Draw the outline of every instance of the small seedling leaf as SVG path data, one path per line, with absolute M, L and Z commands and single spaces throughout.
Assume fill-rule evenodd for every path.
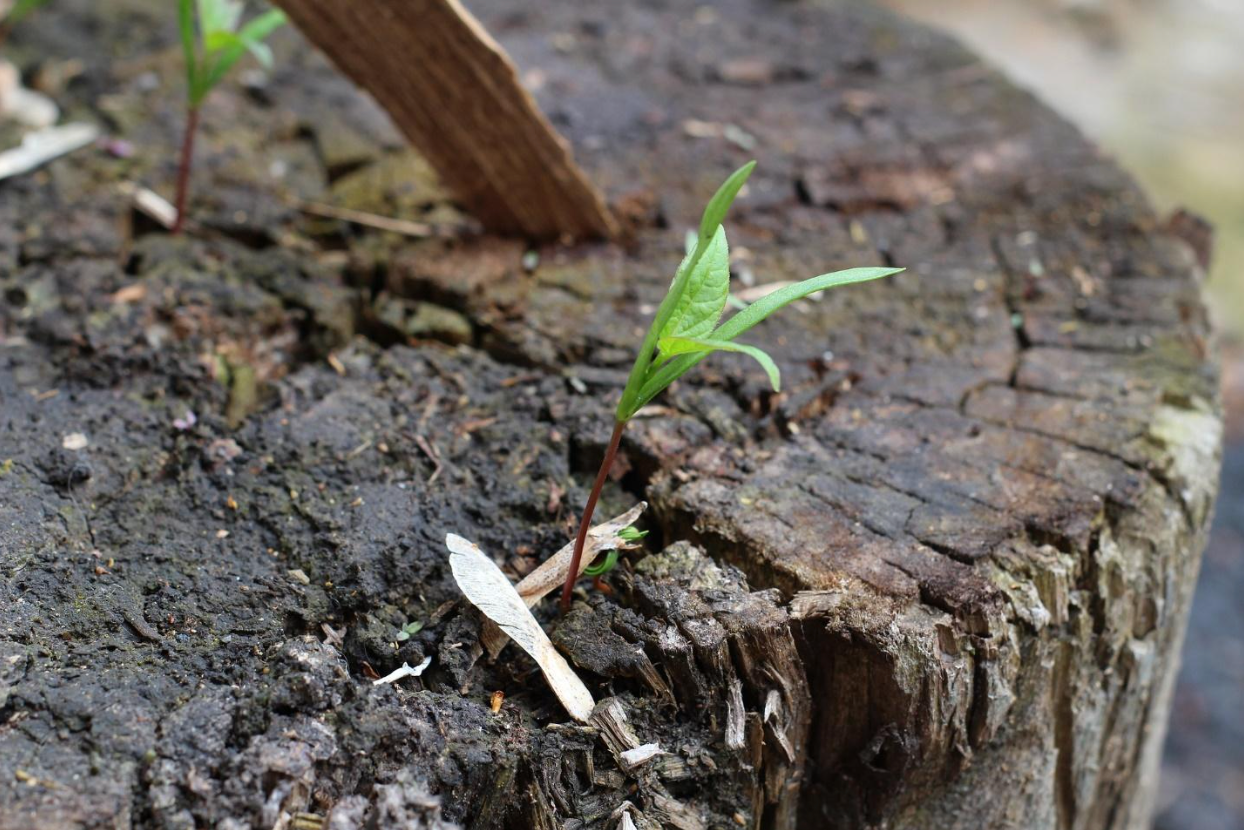
M 634 527 L 626 527 L 616 533 L 618 538 L 628 542 L 636 542 L 642 540 L 650 533 L 646 530 L 639 530 Z
M 617 550 L 611 550 L 607 554 L 604 560 L 594 564 L 584 569 L 583 574 L 594 577 L 600 576 L 610 571 L 616 566 L 619 554 Z
M 664 353 L 659 344 L 664 339 L 678 336 L 699 337 L 709 334 L 716 325 L 724 308 L 729 291 L 729 263 L 728 246 L 724 229 L 719 226 L 703 255 L 693 267 L 685 282 L 682 293 L 659 336 L 658 348 Z
M 713 334 L 713 339 L 731 340 L 787 305 L 817 292 L 844 285 L 874 280 L 903 272 L 905 268 L 881 267 L 862 267 L 824 274 L 787 286 L 762 297 L 724 322 Z
M 498 626 L 536 661 L 560 701 L 569 714 L 580 722 L 587 722 L 595 704 L 590 692 L 553 645 L 518 593 L 495 563 L 474 544 L 464 538 L 451 533 L 446 536 L 446 544 L 450 552 L 450 566 L 456 582 L 469 601 Z
M 208 89 L 215 87 L 248 50 L 262 62 L 266 61 L 269 66 L 271 62 L 271 52 L 260 42 L 285 22 L 285 14 L 278 10 L 271 10 L 249 22 L 240 32 L 225 39 L 228 44 L 213 53 L 215 58 L 207 75 L 206 85 Z
M 178 15 L 179 30 L 183 48 L 186 68 L 188 91 L 193 102 L 197 88 L 198 61 L 195 43 L 194 0 L 179 0 Z
M 753 160 L 739 168 L 722 184 L 706 206 L 699 228 L 699 237 L 702 242 L 712 238 L 724 219 L 735 198 L 755 168 L 757 162 Z
M 878 279 L 901 272 L 903 268 L 864 267 L 825 274 L 787 286 L 764 296 L 729 318 L 712 333 L 711 339 L 729 341 L 746 331 L 786 305 L 820 291 L 842 285 Z M 708 355 L 708 351 L 699 351 L 678 356 L 651 372 L 630 403 L 633 407 L 626 416 L 628 418 Z
M 212 34 L 220 32 L 233 32 L 237 29 L 243 10 L 243 3 L 239 0 L 197 0 L 200 29 L 206 41 Z
M 688 337 L 673 337 L 660 340 L 660 348 L 663 354 L 672 356 L 687 354 L 698 354 L 702 357 L 715 351 L 725 351 L 745 354 L 756 360 L 766 372 L 774 391 L 780 391 L 780 371 L 770 356 L 758 347 L 723 340 Z
M 412 621 L 403 626 L 396 634 L 395 639 L 399 642 L 404 642 L 410 639 L 414 635 L 421 631 L 424 626 L 423 622 L 419 621 Z

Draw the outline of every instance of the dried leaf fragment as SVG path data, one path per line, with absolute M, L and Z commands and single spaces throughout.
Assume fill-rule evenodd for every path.
M 536 661 L 562 705 L 572 717 L 581 722 L 587 722 L 595 704 L 590 692 L 553 645 L 514 587 L 491 559 L 469 540 L 452 533 L 446 536 L 446 544 L 450 552 L 450 565 L 456 582 L 469 601 L 498 626 Z
M 528 607 L 532 607 L 550 592 L 561 587 L 569 570 L 574 545 L 573 540 L 543 562 L 516 585 L 515 589 Z M 647 506 L 647 502 L 640 502 L 625 513 L 594 527 L 589 531 L 580 567 L 580 573 L 592 564 L 598 554 L 604 551 L 625 546 L 627 542 L 619 538 L 619 532 L 634 524 Z M 496 658 L 508 641 L 503 632 L 493 625 L 486 623 L 480 640 L 491 658 Z

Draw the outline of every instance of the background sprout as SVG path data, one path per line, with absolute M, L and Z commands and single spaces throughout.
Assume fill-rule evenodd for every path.
M 194 140 L 198 124 L 200 107 L 212 90 L 248 51 L 266 68 L 272 65 L 272 51 L 263 41 L 286 21 L 285 13 L 273 9 L 258 16 L 239 28 L 243 7 L 241 0 L 179 0 L 179 25 L 187 76 L 187 119 L 181 150 L 175 204 L 177 216 L 172 233 L 180 233 L 184 227 Z M 198 38 L 195 24 L 196 8 L 198 19 Z
M 687 251 L 643 341 L 616 410 L 614 430 L 582 516 L 567 578 L 562 590 L 560 608 L 567 612 L 591 519 L 610 467 L 614 461 L 626 423 L 644 406 L 711 353 L 718 351 L 740 352 L 754 358 L 766 372 L 775 391 L 780 390 L 780 373 L 774 361 L 757 347 L 735 342 L 735 338 L 783 307 L 808 295 L 833 287 L 881 278 L 900 272 L 902 268 L 867 267 L 824 274 L 777 290 L 739 311 L 719 325 L 719 319 L 726 306 L 729 292 L 729 257 L 725 232 L 721 225 L 727 211 L 755 167 L 754 160 L 735 171 L 716 192 L 705 209 L 696 235 L 688 237 Z

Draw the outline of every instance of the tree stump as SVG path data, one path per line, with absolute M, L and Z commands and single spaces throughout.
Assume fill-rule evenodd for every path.
M 1133 182 L 1070 126 L 949 40 L 874 9 L 746 0 L 621 4 L 598 0 L 527 9 L 487 0 L 472 6 L 526 73 L 539 73 L 539 101 L 631 228 L 631 246 L 543 247 L 534 266 L 519 244 L 487 238 L 403 242 L 296 216 L 245 174 L 239 151 L 294 171 L 285 186 L 345 192 L 324 150 L 333 117 L 363 123 L 375 114 L 291 34 L 278 51 L 287 66 L 260 95 L 229 87 L 205 111 L 203 224 L 213 237 L 129 236 L 107 159 L 73 157 L 0 190 L 0 827 L 651 828 L 1143 828 L 1147 822 L 1181 640 L 1215 489 L 1221 437 L 1214 364 L 1193 250 L 1161 223 Z M 450 531 L 477 541 L 516 577 L 565 543 L 603 447 L 633 349 L 681 254 L 682 234 L 725 173 L 754 154 L 762 163 L 728 221 L 737 289 L 856 265 L 900 263 L 907 273 L 808 302 L 750 333 L 781 365 L 786 388 L 775 396 L 755 367 L 727 355 L 704 362 L 629 431 L 601 516 L 650 500 L 650 553 L 610 575 L 614 594 L 584 593 L 565 619 L 541 606 L 545 628 L 602 703 L 590 726 L 570 724 L 531 663 L 511 646 L 496 662 L 476 656 L 481 624 L 451 581 L 443 538 Z M 69 0 L 20 32 L 37 54 L 105 55 L 74 38 L 122 39 L 158 21 L 173 45 L 166 4 L 133 2 L 124 18 Z M 176 89 L 137 86 L 138 58 L 116 69 L 91 56 L 79 95 L 111 92 L 103 105 L 141 143 L 173 139 L 175 118 L 125 120 L 125 96 L 176 111 Z M 357 174 L 378 177 L 406 157 L 370 144 Z M 375 676 L 432 657 L 421 678 L 374 686 Z M 416 193 L 430 213 L 456 208 L 430 183 Z M 625 749 L 654 741 L 663 753 L 632 763 Z

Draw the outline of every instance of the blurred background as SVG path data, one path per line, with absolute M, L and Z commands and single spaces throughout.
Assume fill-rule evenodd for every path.
M 1161 212 L 1184 208 L 1209 220 L 1215 228 L 1213 261 L 1207 284 L 1211 311 L 1221 333 L 1228 443 L 1215 524 L 1202 566 L 1166 748 L 1156 827 L 1160 830 L 1241 830 L 1244 826 L 1244 286 L 1244 0 L 878 0 L 883 4 L 950 32 L 1043 99 L 1093 138 L 1144 184 Z

